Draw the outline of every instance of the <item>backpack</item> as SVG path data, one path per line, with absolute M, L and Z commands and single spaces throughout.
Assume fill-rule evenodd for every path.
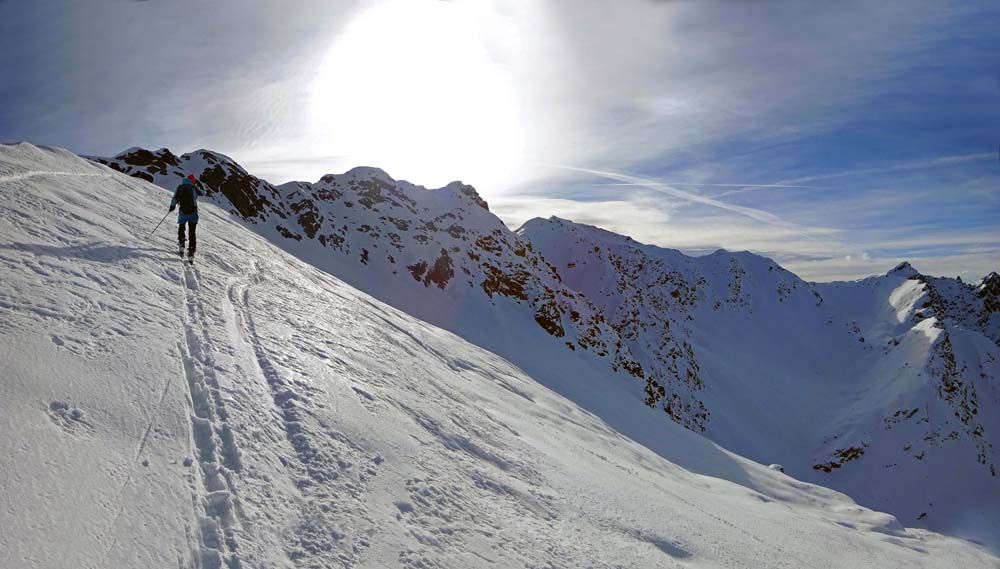
M 184 184 L 179 186 L 176 192 L 177 201 L 181 214 L 192 214 L 197 213 L 196 194 L 196 188 L 192 185 Z

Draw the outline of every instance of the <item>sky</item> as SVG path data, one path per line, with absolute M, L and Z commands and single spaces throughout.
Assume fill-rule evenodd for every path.
M 0 142 L 24 140 L 93 155 L 112 155 L 128 147 L 169 148 L 178 154 L 204 147 L 229 155 L 251 172 L 272 182 L 315 179 L 359 165 L 379 166 L 395 177 L 434 188 L 459 179 L 474 186 L 512 229 L 531 217 L 556 215 L 697 255 L 722 248 L 763 253 L 810 281 L 853 279 L 884 272 L 905 259 L 925 273 L 976 279 L 1000 267 L 1000 4 L 982 1 L 828 2 L 694 2 L 642 0 L 368 0 L 64 1 L 0 0 Z

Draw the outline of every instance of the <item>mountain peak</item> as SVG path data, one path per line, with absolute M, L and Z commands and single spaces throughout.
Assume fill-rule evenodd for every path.
M 460 181 L 453 181 L 446 185 L 445 189 L 451 190 L 469 198 L 479 206 L 488 211 L 489 211 L 488 203 L 478 193 L 473 186 L 464 183 Z
M 994 297 L 1000 297 L 1000 275 L 995 271 L 984 277 L 977 288 L 977 289 L 982 296 L 990 295 Z
M 168 149 L 164 148 L 154 151 L 139 147 L 131 147 L 115 155 L 114 158 L 129 165 L 136 166 L 149 166 L 159 169 L 167 165 L 177 166 L 178 162 L 177 156 Z
M 219 152 L 202 148 L 193 152 L 192 154 L 200 156 L 207 161 L 217 163 L 228 163 L 243 170 L 243 169 L 233 158 Z
M 122 157 L 137 153 L 145 153 L 150 151 L 144 148 L 136 146 L 132 146 L 116 154 L 115 157 Z M 166 150 L 164 148 L 160 150 Z
M 344 173 L 344 176 L 359 178 L 379 179 L 380 180 L 389 182 L 393 182 L 397 181 L 386 172 L 380 168 L 367 166 L 356 166 Z
M 889 275 L 901 275 L 908 278 L 920 275 L 920 273 L 907 261 L 903 261 L 898 264 L 886 274 Z

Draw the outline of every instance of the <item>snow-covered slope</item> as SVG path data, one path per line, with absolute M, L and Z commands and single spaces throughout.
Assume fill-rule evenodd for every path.
M 651 452 L 499 357 L 388 306 L 281 251 L 212 205 L 202 206 L 202 258 L 190 267 L 170 254 L 169 231 L 147 239 L 169 193 L 62 152 L 21 144 L 0 146 L 0 263 L 3 276 L 0 297 L 0 567 L 654 567 L 680 565 L 726 567 L 1000 567 L 996 557 L 970 543 L 900 526 L 893 517 L 858 507 L 846 496 L 796 480 L 730 453 L 692 432 L 657 418 L 660 453 Z
M 905 262 L 887 274 L 856 282 L 822 284 L 817 287 L 839 316 L 864 339 L 865 352 L 845 369 L 859 379 L 856 400 L 844 408 L 831 424 L 831 435 L 840 438 L 827 446 L 848 446 L 859 450 L 857 461 L 869 463 L 867 468 L 843 468 L 829 473 L 831 487 L 850 489 L 852 495 L 864 503 L 893 510 L 902 517 L 924 520 L 928 526 L 971 535 L 976 526 L 984 539 L 1000 535 L 1000 482 L 995 444 L 1000 433 L 1000 337 L 991 326 L 989 298 L 957 279 L 923 276 Z
M 555 218 L 530 220 L 518 233 L 556 266 L 568 287 L 585 293 L 642 363 L 662 361 L 667 340 L 684 348 L 668 351 L 687 372 L 673 376 L 667 390 L 707 411 L 699 425 L 710 438 L 743 455 L 764 462 L 781 462 L 791 475 L 845 491 L 863 504 L 893 512 L 906 522 L 988 540 L 1000 534 L 1000 488 L 992 442 L 1000 433 L 1000 396 L 995 378 L 1000 377 L 998 337 L 991 329 L 990 286 L 969 287 L 956 280 L 924 277 L 905 264 L 887 274 L 855 283 L 807 284 L 769 260 L 752 254 L 723 252 L 696 258 L 634 241 L 609 232 Z
M 204 149 L 177 157 L 164 148 L 154 152 L 133 148 L 111 159 L 94 159 L 115 169 L 172 189 L 186 174 L 197 174 L 218 204 L 250 222 L 253 229 L 303 259 L 416 316 L 462 334 L 466 338 L 497 351 L 512 353 L 522 349 L 523 319 L 565 349 L 584 349 L 605 358 L 616 368 L 632 366 L 628 352 L 615 349 L 617 334 L 600 320 L 585 300 L 560 284 L 560 276 L 531 247 L 509 230 L 470 186 L 455 182 L 435 191 L 393 179 L 380 169 L 359 167 L 341 175 L 327 175 L 314 184 L 294 181 L 277 187 L 250 175 L 228 157 Z M 503 336 L 512 336 L 513 342 L 502 342 Z
M 699 258 L 634 242 L 630 238 L 557 218 L 532 220 L 515 233 L 508 230 L 470 186 L 456 183 L 434 191 L 393 179 L 379 169 L 360 168 L 311 183 L 295 182 L 276 187 L 250 175 L 229 158 L 205 150 L 177 157 L 164 149 L 154 152 L 132 149 L 100 163 L 171 189 L 184 174 L 197 173 L 220 205 L 246 220 L 252 229 L 303 260 L 416 317 L 442 327 L 513 362 L 534 377 L 662 456 L 670 456 L 661 425 L 671 419 L 761 463 L 781 462 L 791 475 L 845 491 L 866 505 L 895 513 L 905 523 L 993 542 L 1000 533 L 1000 494 L 992 441 L 999 435 L 1000 398 L 997 393 L 1000 277 L 993 276 L 976 285 L 926 277 L 905 265 L 878 279 L 827 285 L 808 284 L 768 259 L 748 253 L 719 252 Z M 943 313 L 931 321 L 926 303 L 935 303 Z

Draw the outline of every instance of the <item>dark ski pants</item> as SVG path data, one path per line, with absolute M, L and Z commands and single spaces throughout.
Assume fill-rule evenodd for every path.
M 196 248 L 196 235 L 197 221 L 188 221 L 187 223 L 178 223 L 178 235 L 179 249 L 183 251 L 185 243 L 185 224 L 188 228 L 189 243 L 188 241 L 188 255 L 194 255 Z

